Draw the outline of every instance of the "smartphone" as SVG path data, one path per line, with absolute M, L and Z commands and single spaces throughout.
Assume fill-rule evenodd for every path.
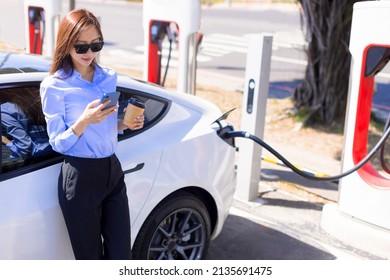
M 101 103 L 103 103 L 107 101 L 108 100 L 110 100 L 109 104 L 108 104 L 101 110 L 105 110 L 113 106 L 117 105 L 120 94 L 119 90 L 114 92 L 106 93 L 105 92 L 101 100 Z

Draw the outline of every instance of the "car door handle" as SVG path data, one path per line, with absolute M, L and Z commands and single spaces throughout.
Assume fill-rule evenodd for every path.
M 140 163 L 135 166 L 135 167 L 124 171 L 124 174 L 127 174 L 138 171 L 142 169 L 144 167 L 145 163 Z

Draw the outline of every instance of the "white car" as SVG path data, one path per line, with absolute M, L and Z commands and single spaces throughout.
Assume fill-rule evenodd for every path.
M 195 96 L 170 92 L 163 88 L 119 75 L 117 89 L 121 92 L 119 113 L 130 97 L 136 97 L 146 103 L 144 129 L 135 131 L 127 131 L 118 134 L 117 155 L 121 162 L 128 190 L 132 231 L 132 250 L 134 259 L 202 259 L 206 257 L 210 240 L 214 239 L 221 231 L 232 201 L 236 185 L 235 172 L 235 147 L 233 139 L 225 140 L 220 135 L 233 128 L 223 120 L 213 122 L 221 116 L 220 110 L 209 102 Z M 12 158 L 7 147 L 3 143 L 2 148 L 0 183 L 0 259 L 70 259 L 74 258 L 63 217 L 57 200 L 57 182 L 62 160 L 61 155 L 53 153 L 42 157 L 24 159 Z M 24 54 L 0 52 L 0 96 L 5 93 L 22 94 L 26 91 L 39 95 L 40 82 L 46 76 L 51 62 L 47 58 Z M 7 136 L 2 124 L 2 138 Z

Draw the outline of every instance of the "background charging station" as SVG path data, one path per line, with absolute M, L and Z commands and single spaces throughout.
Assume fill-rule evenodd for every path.
M 55 40 L 56 31 L 59 25 L 61 9 L 61 1 L 57 0 L 24 0 L 24 8 L 25 26 L 26 42 L 27 46 L 26 51 L 30 53 L 41 54 L 49 56 L 52 56 L 54 52 Z
M 348 107 L 345 124 L 345 139 L 342 166 L 342 172 L 349 170 L 367 155 L 368 131 L 370 120 L 375 75 L 386 65 L 390 58 L 390 2 L 384 1 L 367 1 L 354 4 L 350 42 L 350 50 L 352 57 L 349 91 Z M 322 217 L 322 227 L 327 231 L 357 248 L 370 250 L 370 252 L 377 251 L 379 255 L 390 258 L 390 177 L 378 170 L 369 162 L 356 172 L 342 178 L 339 183 L 339 195 L 338 204 L 328 204 L 324 206 Z
M 179 52 L 179 60 L 177 86 L 177 91 L 195 94 L 196 64 L 196 58 L 199 40 L 200 21 L 201 13 L 201 5 L 199 0 L 143 0 L 143 19 L 145 56 L 144 71 L 144 79 L 150 82 L 163 85 L 164 77 L 164 72 L 163 67 L 167 67 L 167 65 L 162 65 L 162 44 L 165 37 L 169 40 L 171 45 L 173 39 L 177 41 Z
M 259 34 L 252 36 L 249 40 L 247 59 L 246 65 L 245 84 L 243 99 L 241 128 L 240 129 L 263 139 L 266 109 L 266 104 L 268 96 L 270 70 L 272 50 L 272 36 L 268 35 Z M 239 146 L 239 160 L 237 170 L 237 185 L 235 197 L 244 201 L 252 201 L 258 199 L 261 161 L 261 147 L 254 142 L 242 139 Z

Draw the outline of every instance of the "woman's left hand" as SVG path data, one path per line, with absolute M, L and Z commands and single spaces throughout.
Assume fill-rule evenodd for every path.
M 124 124 L 124 120 L 122 118 L 118 123 L 118 131 L 122 131 L 128 129 L 136 130 L 141 129 L 144 125 L 144 115 L 140 115 L 136 117 L 135 117 L 131 125 Z
M 141 129 L 144 125 L 144 116 L 143 114 L 135 117 L 131 126 L 127 126 L 131 129 L 134 130 Z

